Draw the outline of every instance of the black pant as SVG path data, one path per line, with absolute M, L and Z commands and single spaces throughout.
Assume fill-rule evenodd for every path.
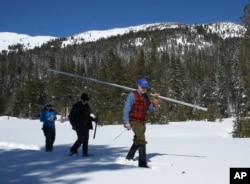
M 80 128 L 76 130 L 77 135 L 77 139 L 73 145 L 70 149 L 71 152 L 77 151 L 78 149 L 81 145 L 82 143 L 82 154 L 86 155 L 87 153 L 88 155 L 88 149 L 89 133 L 89 128 L 85 127 L 87 128 Z
M 55 127 L 47 126 L 43 126 L 43 128 L 42 128 L 45 138 L 45 148 L 47 152 L 50 151 L 52 151 L 54 142 L 55 140 L 56 132 Z
M 139 145 L 135 145 L 137 144 L 133 143 L 126 157 L 126 159 L 131 160 L 133 159 L 135 154 L 138 149 L 139 153 L 139 166 L 142 167 L 149 167 L 147 166 L 146 157 L 146 146 L 145 144 Z

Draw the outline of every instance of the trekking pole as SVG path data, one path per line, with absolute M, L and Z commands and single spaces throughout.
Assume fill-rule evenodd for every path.
M 127 131 L 127 129 L 126 129 L 123 131 L 113 139 L 110 143 L 110 144 L 120 137 L 123 133 Z
M 123 134 L 124 134 L 125 130 L 126 131 L 128 130 L 126 129 L 123 131 L 113 139 L 110 143 L 106 144 L 106 146 L 108 146 L 117 139 Z M 103 149 L 98 149 L 95 153 L 95 154 L 101 152 L 102 151 L 103 153 Z
M 97 127 L 97 125 L 99 121 L 99 112 L 97 112 L 96 123 L 95 121 L 96 124 L 95 125 L 94 132 L 93 139 L 95 139 Z

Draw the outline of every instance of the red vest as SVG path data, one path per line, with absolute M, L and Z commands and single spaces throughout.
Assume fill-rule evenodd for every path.
M 147 117 L 147 113 L 150 104 L 149 99 L 147 94 L 140 94 L 136 91 L 133 92 L 135 100 L 135 101 L 133 105 L 130 113 L 129 116 L 130 121 L 133 121 L 140 122 L 144 123 Z

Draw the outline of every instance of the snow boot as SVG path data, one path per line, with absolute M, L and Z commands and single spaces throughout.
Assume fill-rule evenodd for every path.
M 76 150 L 72 151 L 69 151 L 71 152 L 67 155 L 70 156 L 71 156 L 75 154 L 78 155 L 78 151 Z
M 138 148 L 137 144 L 136 146 L 135 143 L 133 143 L 126 157 L 127 160 L 133 160 L 133 159 Z
M 84 143 L 82 146 L 82 155 L 85 156 L 89 156 L 88 153 L 88 144 Z
M 148 168 L 150 167 L 147 165 L 146 158 L 146 146 L 144 143 L 143 145 L 139 145 L 138 147 L 139 153 L 139 159 L 138 163 L 139 161 L 138 165 L 139 167 Z

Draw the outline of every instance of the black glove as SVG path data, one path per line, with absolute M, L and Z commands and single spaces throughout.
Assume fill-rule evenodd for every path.
M 97 119 L 91 116 L 90 117 L 91 121 L 97 122 Z

